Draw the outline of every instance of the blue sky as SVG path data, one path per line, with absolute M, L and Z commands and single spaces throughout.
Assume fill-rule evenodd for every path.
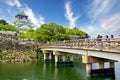
M 13 22 L 15 18 L 14 16 L 20 12 L 23 11 L 28 15 L 30 20 L 38 27 L 39 27 L 39 25 L 46 23 L 54 22 L 63 26 L 69 27 L 72 28 L 76 26 L 77 27 L 82 30 L 87 32 L 90 36 L 95 37 L 99 34 L 103 35 L 103 36 L 112 34 L 116 36 L 119 36 L 120 34 L 120 4 L 119 6 L 120 0 L 0 0 L 0 19 L 4 19 L 11 23 Z

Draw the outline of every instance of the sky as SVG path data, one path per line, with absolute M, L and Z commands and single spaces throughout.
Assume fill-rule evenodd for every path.
M 120 0 L 0 0 L 0 19 L 5 19 L 8 23 L 13 24 L 13 22 L 15 19 L 15 15 L 22 11 L 26 12 L 24 13 L 29 16 L 29 20 L 35 25 L 37 25 L 34 27 L 41 27 L 39 26 L 46 23 L 47 24 L 53 22 L 63 26 L 72 28 L 77 27 L 82 30 L 86 32 L 92 37 L 97 37 L 98 34 L 103 35 L 101 36 L 110 35 L 108 36 L 113 35 L 119 37 L 120 37 L 120 4 L 119 6 Z

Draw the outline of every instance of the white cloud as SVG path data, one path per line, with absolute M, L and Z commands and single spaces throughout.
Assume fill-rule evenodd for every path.
M 45 18 L 41 16 L 37 17 L 33 11 L 32 12 L 32 8 L 31 10 L 28 6 L 26 6 L 24 11 L 26 15 L 28 15 L 30 20 L 31 20 L 32 23 L 38 27 L 42 24 L 46 23 L 45 22 L 45 20 L 44 22 Z
M 89 36 L 95 37 L 99 34 L 104 35 L 110 35 L 112 34 L 116 36 L 120 35 L 120 31 L 119 33 L 120 27 L 119 28 L 120 22 L 120 14 L 119 10 L 118 13 L 116 10 L 116 13 L 113 9 L 117 8 L 115 7 L 120 8 L 120 6 L 118 6 L 115 4 L 119 2 L 116 2 L 120 0 L 93 0 L 92 7 L 90 7 L 92 5 L 88 5 L 89 8 L 90 6 L 88 13 L 90 18 L 91 18 L 91 24 L 88 24 L 84 27 L 81 28 L 89 34 L 91 35 Z M 96 23 L 93 23 L 94 22 Z
M 99 23 L 95 23 L 100 25 L 96 25 L 92 24 L 91 26 L 91 24 L 84 27 L 81 27 L 81 29 L 88 33 L 91 37 L 97 37 L 98 34 L 105 36 L 106 35 L 112 35 L 112 34 L 116 36 L 119 36 L 120 34 L 120 13 L 116 14 L 115 14 L 110 17 L 106 18 L 100 20 Z
M 40 25 L 43 24 L 45 24 L 45 18 L 41 16 L 40 15 L 39 20 Z
M 80 28 L 80 29 L 86 32 L 93 38 L 97 37 L 98 34 L 104 35 L 104 33 L 102 31 L 101 27 L 97 27 L 94 25 L 88 25 L 86 26 Z M 102 32 L 102 33 L 101 34 L 101 32 Z
M 22 6 L 19 0 L 6 0 L 6 3 L 10 6 L 17 6 L 15 7 L 20 8 Z
M 115 14 L 108 18 L 103 20 L 101 20 L 101 26 L 105 32 L 109 33 L 120 34 L 120 30 L 119 32 L 120 28 L 120 13 L 116 13 L 118 14 Z
M 101 16 L 101 14 L 105 13 L 107 10 L 109 5 L 109 1 L 111 0 L 93 0 L 92 7 L 91 11 L 90 9 L 90 16 L 91 14 L 92 18 L 96 18 L 100 16 Z
M 70 1 L 69 1 L 65 3 L 65 7 L 66 11 L 65 16 L 66 18 L 69 22 L 70 27 L 72 28 L 76 26 L 75 24 L 77 20 L 79 17 L 80 16 L 75 16 L 75 18 L 73 12 L 71 10 Z
M 10 15 L 11 13 L 12 15 L 11 8 L 8 8 L 7 11 Z

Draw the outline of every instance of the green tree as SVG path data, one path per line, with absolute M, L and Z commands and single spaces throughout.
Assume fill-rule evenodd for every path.
M 20 38 L 27 38 L 27 37 L 26 33 L 20 33 Z
M 18 32 L 18 30 L 15 26 L 8 24 L 6 24 L 6 25 L 0 24 L 0 31 L 14 31 Z
M 5 26 L 5 31 L 14 31 L 18 32 L 18 28 L 15 27 L 15 26 L 8 24 L 6 25 Z
M 36 32 L 39 35 L 37 37 L 39 39 L 38 41 L 45 41 L 46 42 L 46 41 L 56 41 L 57 40 L 58 41 L 58 40 L 65 40 L 65 39 L 68 39 L 69 35 L 66 34 L 66 30 L 64 29 L 64 27 L 62 27 L 61 25 L 57 25 L 56 23 L 43 24 L 43 25 L 42 24 L 41 27 L 36 30 Z M 68 36 L 66 37 L 66 36 Z M 66 36 L 65 36 L 66 35 Z
M 34 39 L 35 37 L 35 30 L 31 28 L 28 28 L 25 33 L 20 33 L 20 37 L 23 38 Z
M 0 19 L 0 24 L 7 25 L 5 24 L 9 24 L 3 19 Z
M 86 35 L 87 33 L 81 30 L 76 27 L 72 29 L 69 28 L 65 28 L 67 33 L 70 35 L 76 35 L 81 37 L 82 38 L 86 38 Z
M 31 29 L 33 28 L 28 28 L 26 32 L 27 37 L 31 39 L 34 39 L 34 36 L 35 30 Z
M 40 27 L 35 30 L 34 30 L 31 28 L 27 29 L 26 33 L 20 33 L 20 37 L 22 38 L 26 38 L 33 39 L 37 42 L 45 42 L 50 41 L 48 42 L 59 41 L 66 40 L 70 40 L 70 35 L 77 35 L 81 37 L 81 38 L 85 38 L 87 33 L 83 32 L 85 31 L 80 30 L 76 27 L 73 29 L 67 28 L 62 26 L 55 23 L 50 23 L 48 24 L 44 24 L 40 26 Z

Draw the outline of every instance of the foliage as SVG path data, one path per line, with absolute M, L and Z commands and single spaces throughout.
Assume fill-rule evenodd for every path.
M 20 38 L 26 38 L 31 39 L 35 39 L 35 30 L 31 29 L 33 28 L 28 28 L 25 33 L 20 33 Z
M 63 40 L 70 39 L 68 34 L 66 32 L 65 28 L 60 25 L 58 25 L 55 23 L 48 23 L 50 24 L 45 24 L 41 25 L 41 27 L 36 30 L 37 36 L 36 40 L 41 41 L 45 41 L 43 42 L 50 41 L 54 41 Z
M 26 33 L 20 33 L 20 38 L 27 38 L 27 37 Z
M 42 52 L 41 48 L 37 48 L 35 51 L 37 52 L 35 53 L 42 53 Z
M 65 28 L 67 33 L 71 35 L 76 35 L 81 37 L 82 38 L 86 38 L 86 34 L 88 34 L 84 32 L 76 27 L 72 29 L 68 28 Z
M 15 26 L 8 24 L 6 24 L 6 25 L 0 24 L 0 31 L 14 31 L 18 32 L 18 30 Z
M 14 26 L 9 24 L 3 19 L 1 19 L 0 22 L 0 31 L 14 31 L 18 32 L 18 29 Z
M 36 31 L 31 28 L 28 28 L 26 32 L 28 38 L 34 38 L 34 31 Z
M 20 33 L 20 37 L 22 38 L 26 38 L 33 39 L 37 42 L 45 42 L 49 41 L 50 42 L 57 41 L 66 40 L 70 40 L 70 35 L 76 35 L 82 37 L 80 38 L 85 38 L 86 37 L 86 33 L 80 30 L 76 27 L 73 29 L 67 28 L 62 26 L 55 23 L 51 23 L 47 24 L 40 25 L 42 26 L 40 27 L 35 30 L 34 30 L 31 28 L 30 28 L 25 32 L 27 33 Z
M 7 25 L 5 24 L 9 24 L 3 19 L 0 19 L 0 24 Z

